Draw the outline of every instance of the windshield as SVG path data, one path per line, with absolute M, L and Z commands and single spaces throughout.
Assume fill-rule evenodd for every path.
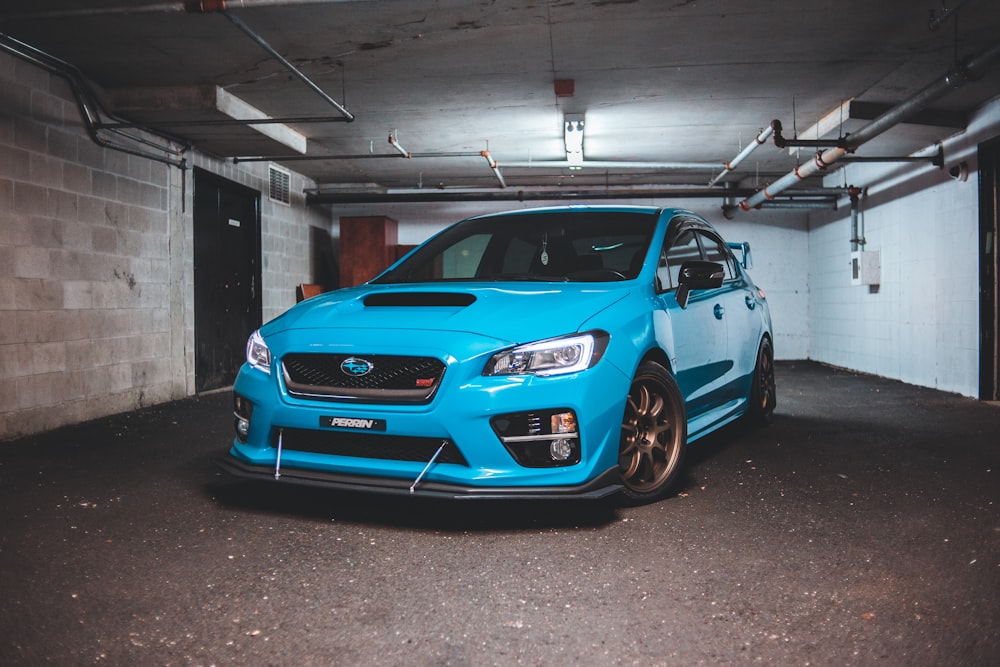
M 373 281 L 378 284 L 447 281 L 544 281 L 575 282 L 619 281 L 638 277 L 658 216 L 652 213 L 600 211 L 565 211 L 478 218 L 455 225 L 417 249 L 404 262 Z

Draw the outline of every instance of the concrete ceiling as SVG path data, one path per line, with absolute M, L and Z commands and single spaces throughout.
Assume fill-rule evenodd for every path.
M 200 3 L 137 1 L 35 0 L 2 4 L 0 33 L 78 68 L 113 113 L 188 140 L 203 151 L 228 158 L 268 157 L 315 180 L 323 189 L 343 194 L 407 190 L 500 193 L 555 188 L 568 193 L 606 188 L 703 187 L 774 119 L 782 121 L 784 137 L 819 139 L 813 125 L 827 115 L 833 120 L 824 137 L 836 137 L 868 125 L 873 114 L 848 100 L 894 106 L 945 77 L 961 60 L 994 49 L 1000 41 L 1000 4 L 994 0 L 756 0 L 290 0 L 232 0 L 226 12 L 202 11 L 225 2 L 204 0 Z M 930 124 L 895 125 L 858 149 L 856 156 L 903 156 L 960 131 L 972 110 L 1000 94 L 999 64 L 932 102 Z M 719 182 L 760 187 L 813 157 L 816 147 L 780 149 L 768 141 Z M 585 117 L 584 169 L 544 164 L 565 159 L 564 119 L 568 113 Z M 244 104 L 284 123 L 252 126 L 183 124 L 179 121 L 226 120 L 251 113 Z M 572 94 L 557 94 L 556 81 L 571 81 Z M 498 162 L 496 173 L 482 151 Z M 288 62 L 271 57 L 268 46 Z

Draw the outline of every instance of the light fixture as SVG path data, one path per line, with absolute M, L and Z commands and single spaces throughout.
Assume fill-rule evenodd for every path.
M 571 115 L 567 114 L 564 118 L 564 138 L 567 162 L 578 165 L 583 163 L 583 145 L 585 121 L 583 115 Z

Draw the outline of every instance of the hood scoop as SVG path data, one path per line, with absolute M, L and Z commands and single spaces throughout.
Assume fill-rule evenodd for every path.
M 420 306 L 432 306 L 461 307 L 467 306 L 476 301 L 476 296 L 466 293 L 430 292 L 385 292 L 367 295 L 364 300 L 364 305 L 368 307 L 391 306 L 401 307 Z

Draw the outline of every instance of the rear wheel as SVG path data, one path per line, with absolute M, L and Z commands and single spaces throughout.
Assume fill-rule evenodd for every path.
M 756 366 L 754 371 L 749 399 L 749 404 L 746 415 L 749 421 L 754 424 L 763 426 L 771 423 L 776 402 L 776 387 L 774 374 L 773 355 L 771 344 L 769 338 L 764 338 L 761 342 L 758 352 Z
M 687 437 L 685 408 L 682 395 L 674 379 L 666 369 L 654 362 L 644 362 L 639 368 L 631 384 L 623 418 L 619 455 L 619 468 L 624 488 L 623 493 L 628 504 L 642 504 L 657 500 L 665 496 L 681 470 Z

